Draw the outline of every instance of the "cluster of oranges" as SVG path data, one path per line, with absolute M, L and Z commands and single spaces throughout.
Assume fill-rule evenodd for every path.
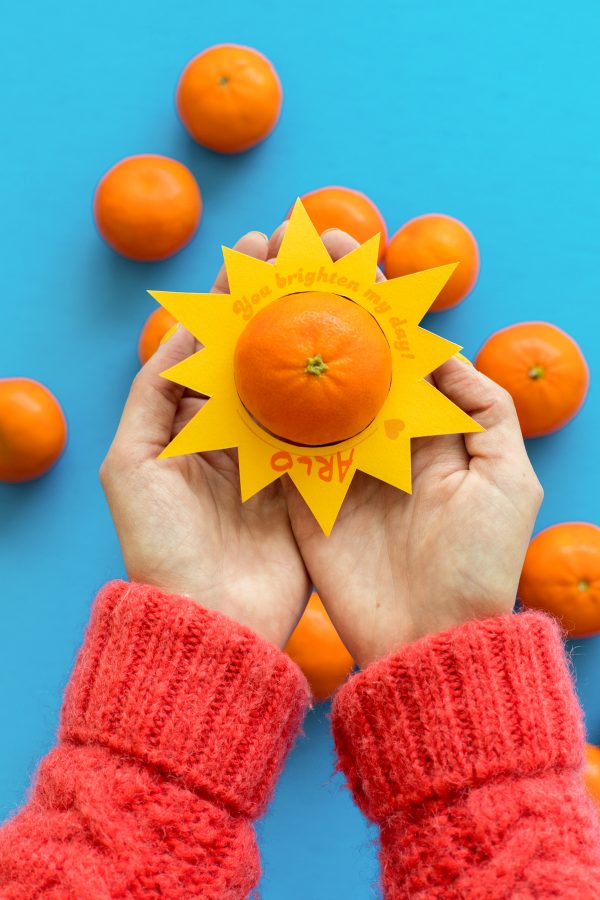
M 202 193 L 191 171 L 178 160 L 147 154 L 122 159 L 103 176 L 94 195 L 94 214 L 99 233 L 113 249 L 132 260 L 161 260 L 181 250 L 194 236 L 202 214 Z M 268 136 L 278 121 L 282 103 L 282 86 L 272 64 L 254 49 L 229 44 L 208 48 L 193 59 L 183 71 L 176 92 L 177 113 L 193 139 L 213 151 L 228 154 L 244 152 Z M 361 243 L 380 233 L 379 262 L 389 279 L 449 263 L 459 264 L 431 309 L 435 312 L 455 307 L 472 291 L 479 273 L 479 254 L 476 240 L 464 224 L 448 215 L 428 214 L 407 221 L 389 240 L 385 220 L 376 206 L 364 193 L 345 187 L 324 187 L 303 195 L 304 206 L 320 234 L 333 226 L 344 230 Z M 511 392 L 525 438 L 549 434 L 566 424 L 581 407 L 587 391 L 589 370 L 575 341 L 551 323 L 518 323 L 491 336 L 478 354 L 475 365 Z M 593 525 L 567 523 L 547 530 L 532 540 L 523 571 L 519 596 L 528 606 L 547 609 L 560 618 L 568 635 L 586 635 L 600 631 L 600 530 Z M 0 481 L 24 481 L 43 475 L 58 459 L 66 444 L 67 426 L 58 401 L 42 384 L 25 378 L 0 379 Z M 315 593 L 286 649 L 307 674 L 317 699 L 328 698 L 351 671 L 353 663 Z M 145 364 L 176 322 L 163 308 L 151 313 L 140 335 L 138 350 L 140 361 Z

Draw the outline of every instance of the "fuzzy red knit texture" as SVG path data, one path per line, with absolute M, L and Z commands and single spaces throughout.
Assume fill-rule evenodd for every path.
M 279 650 L 237 623 L 187 600 L 141 585 L 114 581 L 99 594 L 65 699 L 58 745 L 43 761 L 26 807 L 0 831 L 0 899 L 5 900 L 107 900 L 115 898 L 245 898 L 254 889 L 261 871 L 251 820 L 263 812 L 309 702 L 308 685 L 297 667 Z
M 600 830 L 597 812 L 587 795 L 581 777 L 583 742 L 582 719 L 557 626 L 540 613 L 526 613 L 467 624 L 406 646 L 354 677 L 337 695 L 332 712 L 333 731 L 340 762 L 358 806 L 381 828 L 381 861 L 383 892 L 386 898 L 475 898 L 600 898 Z
M 0 830 L 0 900 L 139 900 L 143 898 L 243 900 L 254 891 L 261 871 L 251 820 L 263 811 L 308 704 L 308 686 L 298 669 L 284 654 L 239 624 L 184 599 L 144 586 L 115 581 L 100 593 L 65 699 L 58 746 L 43 760 L 26 806 Z M 381 829 L 382 884 L 385 897 L 491 900 L 498 898 L 600 898 L 600 831 L 596 812 L 583 787 L 581 775 L 583 736 L 581 716 L 557 627 L 541 614 L 527 614 L 471 623 L 406 646 L 352 678 L 338 693 L 331 718 L 341 765 L 359 806 Z

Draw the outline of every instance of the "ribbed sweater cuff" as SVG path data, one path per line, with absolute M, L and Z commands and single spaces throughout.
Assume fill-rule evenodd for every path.
M 65 697 L 60 736 L 62 741 L 98 744 L 157 767 L 236 814 L 255 816 L 264 810 L 286 756 L 297 733 L 309 701 L 309 690 L 303 675 L 285 654 L 240 624 L 188 600 L 148 586 L 113 581 L 100 592 L 95 603 L 86 637 Z
M 470 623 L 407 645 L 353 677 L 338 693 L 332 711 L 333 732 L 342 770 L 346 775 L 358 805 L 375 822 L 433 798 L 446 798 L 487 781 L 581 766 L 583 738 L 582 719 L 557 626 L 541 613 L 525 613 Z

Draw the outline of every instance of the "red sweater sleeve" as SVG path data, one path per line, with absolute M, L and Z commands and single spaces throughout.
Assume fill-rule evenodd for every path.
M 299 670 L 284 654 L 237 623 L 186 600 L 145 586 L 114 582 L 101 591 L 65 698 L 58 745 L 42 762 L 26 806 L 0 831 L 0 897 L 4 900 L 28 900 L 35 897 L 57 900 L 110 900 L 114 898 L 245 898 L 254 889 L 261 870 L 251 820 L 264 811 L 283 762 L 300 726 L 308 701 L 308 688 Z
M 585 899 L 600 897 L 600 832 L 597 814 L 586 794 L 581 777 L 583 738 L 581 714 L 574 692 L 559 634 L 554 624 L 542 614 L 528 613 L 468 624 L 406 646 L 352 678 L 339 693 L 333 707 L 333 729 L 340 762 L 356 800 L 366 815 L 380 826 L 382 879 L 385 898 L 470 898 L 514 898 L 553 897 Z

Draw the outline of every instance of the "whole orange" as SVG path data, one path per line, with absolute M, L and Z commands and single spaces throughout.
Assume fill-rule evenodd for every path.
M 262 141 L 273 129 L 279 118 L 282 102 L 282 89 L 277 73 L 268 59 L 255 49 L 234 44 L 222 44 L 206 49 L 189 62 L 182 74 L 177 88 L 176 105 L 183 124 L 194 139 L 207 148 L 222 153 L 237 153 L 247 150 Z
M 585 766 L 583 774 L 585 784 L 590 794 L 600 808 L 600 748 L 590 744 L 586 744 L 585 749 Z
M 67 436 L 67 424 L 60 405 L 55 397 L 45 386 L 34 380 L 26 378 L 0 378 L 0 482 L 20 482 L 34 479 L 46 473 L 56 462 L 65 448 Z
M 319 234 L 330 228 L 338 228 L 346 232 L 362 244 L 378 232 L 381 236 L 380 241 L 379 259 L 383 258 L 387 236 L 386 224 L 380 212 L 373 202 L 363 193 L 349 188 L 332 186 L 315 190 L 304 195 L 301 199 L 307 212 Z
M 474 286 L 479 272 L 479 251 L 474 236 L 462 222 L 450 216 L 439 214 L 428 214 L 413 219 L 402 226 L 390 240 L 385 257 L 385 271 L 388 278 L 402 276 L 450 263 L 460 263 L 432 305 L 429 311 L 441 311 L 457 305 L 467 296 Z
M 391 355 L 389 345 L 378 324 L 365 308 L 333 293 L 306 292 L 286 296 L 269 304 L 252 318 L 239 338 L 234 357 L 234 374 L 239 397 L 258 423 L 273 434 L 288 441 L 305 445 L 321 445 L 341 441 L 360 432 L 375 418 L 389 391 L 391 376 Z
M 563 523 L 551 527 L 539 533 L 531 542 L 526 555 L 519 586 L 519 600 L 528 607 L 543 610 L 558 618 L 567 634 L 574 637 L 584 637 L 600 632 L 600 527 L 586 523 Z
M 157 349 L 165 335 L 177 324 L 177 320 L 165 309 L 161 307 L 152 312 L 147 319 L 140 334 L 138 344 L 138 354 L 140 361 L 143 365 L 148 361 Z
M 317 593 L 313 591 L 301 619 L 285 647 L 285 651 L 296 663 L 301 668 L 309 683 L 314 697 L 319 701 L 327 699 L 347 678 L 353 667 L 353 661 L 337 633 Z
M 550 433 L 564 426 L 579 410 L 586 396 L 589 380 L 588 368 L 580 349 L 572 338 L 554 325 L 542 322 L 529 322 L 514 325 L 493 334 L 482 347 L 475 361 L 476 367 L 506 389 L 513 397 L 524 437 L 536 437 Z
M 192 173 L 179 161 L 158 155 L 139 155 L 123 159 L 107 172 L 99 183 L 94 200 L 94 215 L 99 232 L 111 247 L 124 256 L 139 261 L 161 260 L 174 254 L 189 242 L 197 229 L 202 210 L 201 194 Z

